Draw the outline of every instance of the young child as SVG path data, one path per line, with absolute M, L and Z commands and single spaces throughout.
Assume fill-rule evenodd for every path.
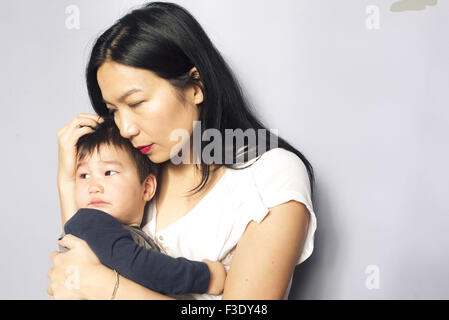
M 219 295 L 223 290 L 226 271 L 221 263 L 207 260 L 193 261 L 182 258 L 174 258 L 162 253 L 156 244 L 140 228 L 146 203 L 151 200 L 155 193 L 156 187 L 157 166 L 131 145 L 130 141 L 122 137 L 112 121 L 105 120 L 93 133 L 82 136 L 77 143 L 75 194 L 77 208 L 82 208 L 64 224 L 65 234 L 72 234 L 85 240 L 89 246 L 103 264 L 116 271 L 121 275 L 152 290 L 165 294 L 205 293 Z

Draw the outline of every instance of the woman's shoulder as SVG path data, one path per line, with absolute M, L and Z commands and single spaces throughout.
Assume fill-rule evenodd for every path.
M 285 175 L 289 176 L 294 175 L 307 176 L 307 169 L 303 161 L 294 153 L 290 151 L 283 148 L 275 148 L 265 152 L 252 164 L 253 170 L 257 177 L 263 177 L 267 176 L 271 178 L 275 175 Z
M 281 148 L 276 148 L 268 151 L 261 155 L 252 165 L 252 175 L 257 189 L 261 197 L 268 206 L 272 206 L 276 204 L 281 203 L 284 198 L 297 198 L 309 200 L 311 195 L 310 182 L 307 169 L 303 161 L 294 153 L 288 150 Z
M 235 171 L 243 173 L 240 175 L 251 175 L 260 184 L 271 183 L 275 180 L 295 179 L 295 180 L 299 179 L 308 180 L 308 171 L 303 161 L 295 153 L 283 148 L 275 148 L 269 150 L 245 163 L 245 164 Z
M 227 176 L 223 185 L 226 189 L 224 193 L 216 193 L 216 196 L 223 196 L 229 202 L 232 198 L 234 202 L 242 202 L 251 203 L 257 206 L 256 202 L 261 202 L 266 208 L 282 203 L 286 198 L 297 199 L 310 202 L 311 191 L 310 188 L 310 182 L 307 169 L 302 160 L 294 153 L 288 150 L 281 148 L 276 148 L 267 151 L 245 164 L 242 168 L 234 170 L 227 168 Z
M 231 185 L 235 188 L 230 189 L 226 196 L 233 195 L 239 199 L 240 206 L 230 207 L 228 211 L 232 213 L 233 223 L 232 228 L 237 243 L 250 221 L 254 221 L 260 223 L 270 211 L 270 209 L 287 202 L 294 201 L 304 204 L 311 216 L 311 218 L 303 251 L 300 258 L 298 259 L 297 264 L 301 263 L 309 257 L 313 250 L 314 233 L 317 225 L 311 195 L 310 181 L 307 168 L 303 161 L 294 153 L 288 150 L 281 148 L 275 148 L 264 153 L 254 160 L 252 164 L 244 169 L 243 172 L 236 173 L 236 180 Z M 235 213 L 232 211 L 236 208 Z

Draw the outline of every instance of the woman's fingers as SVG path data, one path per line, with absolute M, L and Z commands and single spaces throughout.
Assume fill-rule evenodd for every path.
M 54 295 L 53 291 L 51 287 L 51 285 L 49 285 L 49 287 L 48 285 L 46 290 L 48 294 L 48 295 L 53 296 Z
M 98 124 L 104 122 L 104 119 L 97 115 L 91 114 L 79 114 L 71 120 L 68 124 L 64 126 L 59 130 L 57 135 L 59 139 L 62 138 L 70 137 L 74 130 L 79 129 L 85 127 L 91 127 L 92 129 L 96 128 Z
M 72 119 L 72 121 L 85 120 L 91 120 L 95 122 L 96 123 L 100 123 L 104 121 L 104 118 L 96 114 L 94 114 L 80 113 Z
M 79 127 L 84 126 L 88 126 L 95 127 L 100 123 L 99 119 L 103 119 L 96 116 L 89 116 L 79 115 L 72 119 L 72 124 L 79 126 Z
M 78 117 L 76 117 L 67 125 L 61 129 L 58 133 L 58 137 L 63 139 L 67 139 L 74 140 L 71 136 L 73 133 L 80 129 L 85 128 L 89 128 L 92 130 L 96 128 L 98 124 L 98 122 L 90 118 Z
M 79 113 L 81 114 L 78 114 L 78 116 L 83 117 L 85 117 L 93 119 L 97 121 L 100 119 L 101 119 L 101 122 L 105 120 L 100 116 L 96 114 L 83 113 Z
M 49 268 L 51 269 L 48 269 L 47 273 L 47 277 L 50 279 L 51 279 L 53 270 L 52 269 L 54 268 Z
M 62 177 L 66 177 L 66 179 L 73 179 L 75 172 L 75 164 L 76 144 L 79 138 L 89 133 L 92 133 L 99 124 L 105 120 L 96 114 L 86 114 L 82 113 L 73 118 L 71 121 L 60 129 L 57 134 L 58 146 L 58 176 Z
M 66 234 L 60 241 L 59 239 L 59 244 L 64 247 L 71 249 L 72 249 L 81 243 L 82 239 L 79 238 L 74 236 L 71 234 Z
M 98 122 L 100 118 L 95 115 L 86 116 L 82 115 L 78 115 L 69 123 L 60 129 L 57 134 L 58 143 L 60 147 L 63 151 L 67 148 L 73 148 L 80 137 L 88 133 L 93 132 L 100 122 Z
M 61 253 L 57 251 L 52 251 L 54 252 L 51 252 L 50 256 L 50 260 L 51 260 L 54 265 L 55 263 L 55 259 L 60 253 L 61 255 Z M 51 268 L 49 271 L 50 273 Z
M 75 147 L 76 143 L 80 137 L 84 135 L 95 131 L 95 129 L 93 127 L 89 126 L 82 126 L 80 125 L 79 127 L 73 128 L 71 132 L 68 134 L 69 138 L 67 139 L 62 140 L 61 139 L 60 143 L 68 143 L 68 141 L 70 138 L 71 143 L 70 144 L 71 147 Z

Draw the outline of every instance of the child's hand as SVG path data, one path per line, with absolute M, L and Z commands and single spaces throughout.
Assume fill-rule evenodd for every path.
M 226 271 L 223 264 L 217 261 L 211 261 L 207 259 L 201 260 L 204 262 L 208 265 L 210 272 L 210 281 L 209 286 L 207 292 L 207 294 L 215 295 L 219 295 L 223 292 L 225 280 L 226 278 Z

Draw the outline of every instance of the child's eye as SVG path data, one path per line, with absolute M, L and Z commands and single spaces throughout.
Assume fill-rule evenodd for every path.
M 107 176 L 114 175 L 118 173 L 117 171 L 109 170 L 105 172 L 106 177 Z
M 82 179 L 86 179 L 91 176 L 88 175 L 90 174 L 85 173 L 83 173 L 78 176 Z

